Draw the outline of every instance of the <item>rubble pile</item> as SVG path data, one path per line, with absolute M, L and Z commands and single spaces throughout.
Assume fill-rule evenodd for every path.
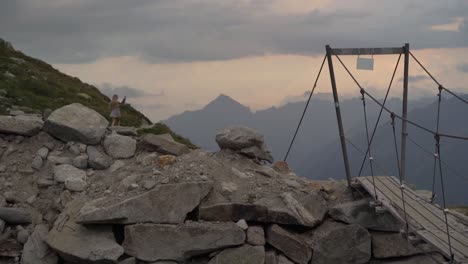
M 72 104 L 53 111 L 46 120 L 29 116 L 0 116 L 0 220 L 0 263 L 44 264 L 73 263 L 105 264 L 110 263 L 128 264 L 143 263 L 175 264 L 180 263 L 215 264 L 255 264 L 428 263 L 436 263 L 444 258 L 425 244 L 411 245 L 400 233 L 401 225 L 389 214 L 378 214 L 369 204 L 368 196 L 356 198 L 343 181 L 313 181 L 297 176 L 282 162 L 270 166 L 264 165 L 261 161 L 273 162 L 262 135 L 251 129 L 243 127 L 231 127 L 219 132 L 216 139 L 222 151 L 212 153 L 202 150 L 193 150 L 175 141 L 168 135 L 146 135 L 138 138 L 134 128 L 107 128 L 108 122 L 96 112 L 79 104 Z

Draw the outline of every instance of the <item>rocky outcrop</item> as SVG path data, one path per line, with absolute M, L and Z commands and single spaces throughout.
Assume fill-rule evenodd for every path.
M 375 258 L 386 258 L 403 257 L 410 256 L 418 254 L 423 253 L 412 245 L 411 245 L 407 239 L 403 238 L 400 233 L 391 234 L 385 233 L 373 233 L 372 236 L 372 248 L 373 254 Z
M 50 116 L 47 119 L 44 125 L 44 130 L 53 136 L 64 141 L 69 142 L 67 141 L 80 142 L 86 144 L 95 145 L 99 143 L 105 132 L 108 125 L 108 121 L 103 116 L 91 109 L 78 103 L 74 103 L 60 108 L 52 112 Z
M 112 135 L 106 136 L 103 144 L 107 154 L 113 158 L 120 159 L 124 159 L 132 157 L 135 153 L 136 149 L 136 140 L 130 137 L 116 134 L 110 134 Z
M 402 226 L 400 222 L 396 219 L 388 212 L 380 213 L 376 213 L 375 209 L 370 206 L 370 199 L 364 199 L 362 200 L 354 201 L 341 204 L 331 208 L 329 214 L 333 219 L 350 224 L 357 224 L 369 229 L 377 231 L 399 232 Z
M 123 245 L 126 254 L 145 261 L 169 260 L 182 261 L 189 259 L 191 257 L 204 254 L 228 247 L 240 245 L 245 242 L 245 232 L 233 223 L 186 223 L 179 225 L 141 224 L 125 226 L 125 239 Z
M 229 149 L 235 151 L 244 155 L 248 157 L 266 161 L 273 163 L 273 158 L 270 152 L 267 148 L 265 144 L 263 135 L 256 131 L 250 128 L 242 126 L 234 126 L 232 127 L 228 127 L 220 131 L 216 136 L 216 141 L 218 145 L 221 149 Z
M 169 139 L 163 136 L 151 134 L 146 134 L 148 135 L 143 136 L 141 141 L 144 148 L 152 151 L 156 151 L 160 153 L 178 156 L 189 153 L 190 149 L 186 146 L 182 144 Z
M 123 248 L 115 241 L 111 226 L 84 226 L 75 223 L 77 217 L 80 209 L 83 205 L 85 201 L 83 198 L 79 198 L 70 203 L 67 208 L 57 219 L 46 240 L 47 244 L 59 254 L 61 258 L 72 263 L 115 263 L 124 252 Z
M 14 134 L 18 135 L 27 136 L 32 136 L 37 134 L 42 128 L 44 123 L 41 118 L 33 116 L 28 116 L 20 115 L 18 116 L 0 116 L 0 133 Z
M 172 224 L 183 223 L 188 213 L 195 209 L 212 188 L 212 184 L 207 182 L 201 183 L 189 183 L 162 185 L 155 189 L 137 196 L 121 201 L 113 197 L 101 199 L 92 202 L 85 205 L 82 210 L 78 222 L 87 224 L 92 223 L 115 223 L 124 224 L 149 222 L 154 223 L 170 223 Z

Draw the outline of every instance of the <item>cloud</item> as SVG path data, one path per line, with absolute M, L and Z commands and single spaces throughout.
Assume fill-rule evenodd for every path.
M 156 94 L 152 93 L 149 93 L 140 89 L 135 88 L 124 85 L 122 86 L 115 86 L 111 84 L 107 83 L 103 84 L 99 86 L 100 91 L 106 95 L 106 96 L 111 97 L 115 94 L 119 95 L 119 97 L 124 98 L 122 97 L 126 96 L 130 98 L 135 98 L 147 96 L 165 96 L 165 93 L 163 89 L 163 91 Z
M 457 65 L 459 66 L 457 67 L 459 71 L 466 73 L 468 73 L 468 63 L 464 64 Z
M 418 82 L 428 80 L 431 78 L 427 75 L 411 75 L 409 76 L 408 77 L 408 81 L 411 82 Z M 403 80 L 403 78 L 401 78 L 397 81 L 402 82 Z
M 464 0 L 415 0 L 407 4 L 396 5 L 392 0 L 375 1 L 371 0 L 342 1 L 331 1 L 329 8 L 318 5 L 321 9 L 308 8 L 306 12 L 287 12 L 288 3 L 282 2 L 284 12 L 277 12 L 278 1 L 259 0 L 255 1 L 235 0 L 226 1 L 210 0 L 185 1 L 181 0 L 141 0 L 137 1 L 119 0 L 84 0 L 76 1 L 42 0 L 16 0 L 0 2 L 0 32 L 18 48 L 28 53 L 55 63 L 81 63 L 112 56 L 137 55 L 150 62 L 216 60 L 224 60 L 268 54 L 310 54 L 323 53 L 325 44 L 342 47 L 367 46 L 399 46 L 408 41 L 416 48 L 464 47 L 468 45 L 466 18 L 461 23 L 458 31 L 432 31 L 432 26 L 452 23 L 455 17 L 465 17 L 468 12 L 468 2 Z

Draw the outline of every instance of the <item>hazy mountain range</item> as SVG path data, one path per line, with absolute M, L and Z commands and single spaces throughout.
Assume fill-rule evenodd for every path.
M 277 160 L 283 159 L 304 107 L 304 101 L 287 103 L 279 107 L 275 107 L 255 112 L 225 95 L 221 95 L 200 110 L 188 111 L 170 118 L 164 122 L 177 132 L 191 139 L 196 144 L 211 151 L 219 149 L 214 140 L 217 131 L 229 125 L 243 125 L 251 127 L 263 133 L 268 144 Z M 344 178 L 345 174 L 341 152 L 334 106 L 331 95 L 323 94 L 312 99 L 301 128 L 289 157 L 288 162 L 299 175 L 313 179 Z M 468 169 L 468 143 L 452 140 L 442 139 L 442 158 L 451 168 L 444 168 L 444 173 L 448 202 L 452 204 L 468 204 L 468 178 L 465 173 Z M 424 148 L 426 153 L 409 140 L 408 142 L 407 181 L 420 188 L 432 189 L 433 165 L 434 139 L 432 135 L 409 125 L 409 137 Z M 360 98 L 345 98 L 340 100 L 346 137 L 360 149 L 360 152 L 348 143 L 352 175 L 357 176 L 363 157 L 361 151 L 365 151 L 366 145 L 362 102 Z M 384 111 L 374 142 L 372 150 L 376 165 L 375 174 L 386 174 L 397 175 L 396 162 L 393 135 L 389 121 L 391 116 Z M 459 117 L 468 116 L 468 106 L 453 98 L 443 100 L 441 116 L 441 132 L 468 136 L 468 123 Z M 436 110 L 435 98 L 426 98 L 409 102 L 409 119 L 435 130 Z M 378 105 L 366 99 L 370 132 L 371 132 L 380 109 Z M 390 98 L 387 102 L 387 107 L 396 113 L 401 113 L 402 101 L 398 98 Z M 400 123 L 396 122 L 398 148 L 400 143 Z M 440 199 L 439 175 L 437 175 L 436 193 Z M 362 175 L 371 175 L 367 163 Z

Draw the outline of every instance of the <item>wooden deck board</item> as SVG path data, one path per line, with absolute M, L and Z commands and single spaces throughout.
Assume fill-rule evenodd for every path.
M 414 191 L 409 188 L 404 188 L 404 202 L 407 216 L 410 228 L 413 231 L 424 240 L 439 249 L 446 257 L 450 257 L 450 252 L 448 244 L 448 238 L 443 209 L 427 202 L 419 197 Z M 400 185 L 398 181 L 395 177 L 385 176 L 374 176 L 378 198 L 389 211 L 398 219 L 403 222 L 405 221 Z M 468 255 L 468 237 L 466 233 L 467 228 L 456 220 L 452 215 L 448 215 L 450 238 L 455 259 L 459 263 L 467 263 Z M 371 177 L 358 177 L 357 180 L 371 196 L 375 197 L 373 182 Z

